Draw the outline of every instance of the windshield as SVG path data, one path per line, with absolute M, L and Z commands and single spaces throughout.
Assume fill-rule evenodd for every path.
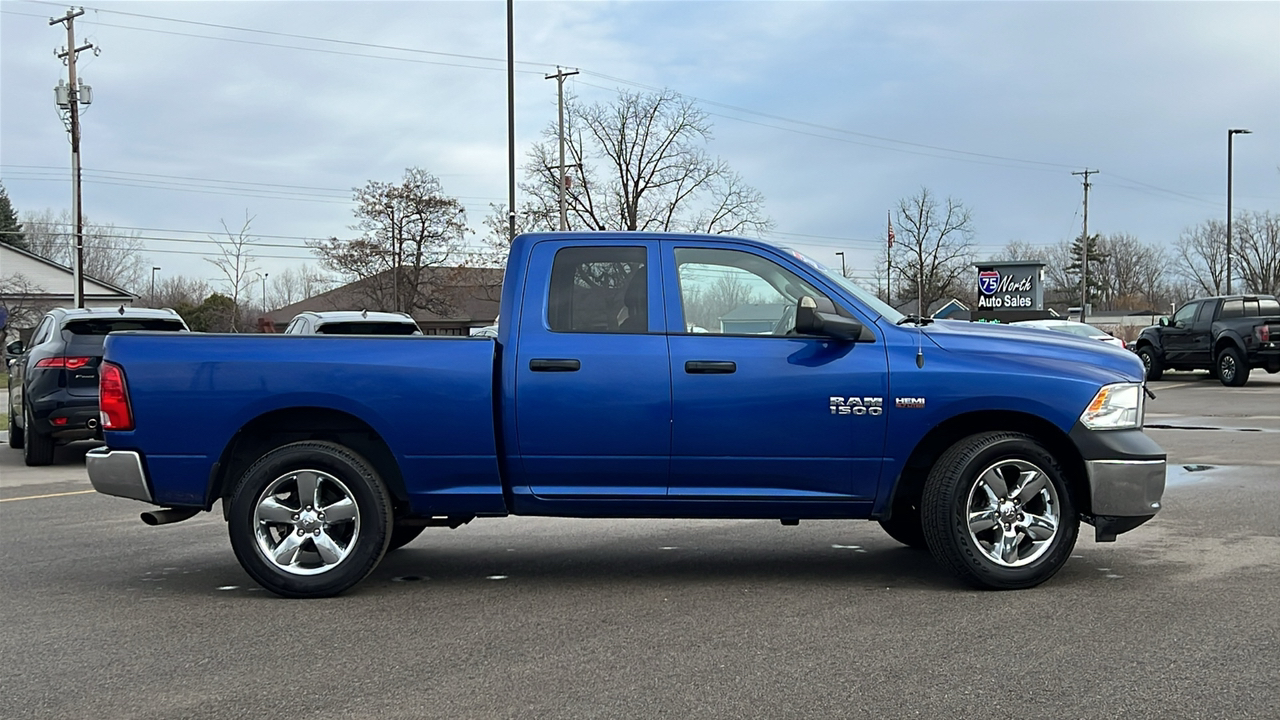
M 890 322 L 896 323 L 903 319 L 904 315 L 877 297 L 871 292 L 807 256 L 791 248 L 783 246 L 775 246 L 799 260 L 820 273 L 833 282 L 847 290 L 859 300 Z

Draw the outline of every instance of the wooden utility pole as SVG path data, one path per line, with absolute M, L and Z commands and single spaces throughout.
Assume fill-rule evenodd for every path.
M 566 174 L 565 155 L 564 110 L 563 86 L 565 78 L 579 74 L 579 71 L 564 71 L 557 65 L 557 73 L 549 75 L 545 75 L 545 79 L 556 79 L 558 91 L 558 128 L 559 150 L 558 179 L 559 207 L 559 231 L 567 230 L 566 187 L 567 178 Z
M 1091 186 L 1089 182 L 1089 176 L 1100 172 L 1087 169 L 1083 171 L 1073 172 L 1072 175 L 1083 176 L 1084 199 L 1083 210 L 1083 235 L 1081 255 L 1081 308 L 1080 321 L 1083 323 L 1087 321 L 1088 284 L 1087 286 L 1089 237 L 1088 230 L 1088 206 L 1089 190 Z
M 94 48 L 90 42 L 79 47 L 75 46 L 74 19 L 84 14 L 83 8 L 71 10 L 62 18 L 50 18 L 49 25 L 65 23 L 67 30 L 67 46 L 56 56 L 66 61 L 69 73 L 68 80 L 69 84 L 68 97 L 72 154 L 72 212 L 75 224 L 74 235 L 74 300 L 76 308 L 84 308 L 83 221 L 81 202 L 81 178 L 80 155 L 79 88 L 76 70 L 76 60 L 79 52 Z

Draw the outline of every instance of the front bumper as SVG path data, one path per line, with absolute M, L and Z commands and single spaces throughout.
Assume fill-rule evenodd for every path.
M 1150 519 L 1160 508 L 1165 485 L 1167 458 L 1163 450 L 1139 429 L 1128 430 L 1092 431 L 1078 423 L 1069 435 L 1083 456 L 1090 493 L 1090 520 L 1095 527 L 1097 541 L 1113 541 L 1116 535 L 1133 529 Z
M 152 499 L 139 453 L 131 451 L 111 450 L 105 447 L 91 449 L 86 455 L 86 466 L 91 483 L 96 491 L 104 494 L 133 499 L 151 503 Z

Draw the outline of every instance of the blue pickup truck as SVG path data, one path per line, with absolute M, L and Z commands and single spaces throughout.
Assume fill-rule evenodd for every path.
M 284 597 L 330 597 L 359 583 L 385 555 L 432 526 L 456 528 L 474 519 L 518 515 L 590 518 L 743 518 L 780 520 L 875 519 L 895 540 L 927 550 L 965 582 L 985 588 L 1027 588 L 1049 579 L 1070 557 L 1082 519 L 1106 542 L 1150 519 L 1160 507 L 1167 456 L 1143 431 L 1143 365 L 1134 355 L 1092 341 L 1047 331 L 905 317 L 870 294 L 798 252 L 758 241 L 715 236 L 636 233 L 522 234 L 510 247 L 497 338 L 382 337 L 128 333 L 109 336 L 99 380 L 105 446 L 89 453 L 86 466 L 96 490 L 160 506 L 142 515 L 148 525 L 180 521 L 221 503 L 234 552 L 245 571 L 264 587 Z

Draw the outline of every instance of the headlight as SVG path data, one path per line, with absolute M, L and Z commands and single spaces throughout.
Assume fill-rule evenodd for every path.
M 1144 414 L 1144 395 L 1141 383 L 1117 383 L 1104 386 L 1099 390 L 1080 417 L 1080 422 L 1088 428 L 1094 430 L 1106 430 L 1138 428 L 1142 427 Z

